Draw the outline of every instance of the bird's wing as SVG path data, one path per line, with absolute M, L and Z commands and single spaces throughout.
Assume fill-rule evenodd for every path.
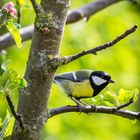
M 69 80 L 74 81 L 73 73 L 69 72 L 67 73 L 66 73 L 55 75 L 55 76 L 54 80 L 58 81 L 65 80 Z
M 91 70 L 81 70 L 79 71 L 69 72 L 61 74 L 56 75 L 54 79 L 54 80 L 58 81 L 59 80 L 60 81 L 65 79 L 66 80 L 70 80 L 76 82 L 81 82 L 89 79 L 90 75 L 92 72 Z

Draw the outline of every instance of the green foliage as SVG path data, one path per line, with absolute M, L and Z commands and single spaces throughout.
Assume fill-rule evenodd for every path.
M 4 72 L 0 77 L 0 91 L 5 93 L 10 92 L 12 92 L 14 90 L 20 88 L 18 87 L 22 88 L 26 86 L 26 83 L 24 79 L 19 77 L 16 71 L 12 69 L 9 70 Z
M 7 13 L 7 12 L 0 9 L 0 28 L 5 25 L 6 25 L 7 22 L 14 18 L 11 14 Z
M 27 83 L 25 79 L 24 78 L 20 78 L 19 80 L 18 78 L 18 86 L 22 88 L 27 87 Z
M 139 92 L 139 90 L 135 88 L 136 89 L 131 90 L 133 91 L 122 89 L 119 90 L 118 99 L 121 104 L 122 104 L 129 101 L 133 96 L 134 94 L 134 100 L 135 102 L 138 98 Z
M 12 130 L 14 122 L 14 118 L 9 115 L 11 114 L 7 111 L 4 121 L 2 122 L 1 118 L 0 121 L 0 140 L 2 140 L 10 135 L 11 135 Z
M 138 98 L 139 92 L 139 90 L 135 88 L 136 89 L 130 90 L 129 91 L 122 88 L 122 89 L 119 90 L 118 94 L 117 94 L 113 91 L 106 91 L 105 93 L 94 98 L 93 99 L 94 104 L 98 105 L 111 106 L 117 107 L 118 106 L 122 104 L 124 104 L 128 102 L 129 102 L 129 101 L 133 96 L 135 102 Z
M 21 6 L 24 4 L 25 0 L 18 0 L 18 2 L 20 5 Z
M 0 54 L 0 66 L 1 64 L 0 71 L 0 97 L 2 93 L 3 97 L 4 96 L 16 93 L 18 93 L 19 88 L 23 88 L 27 86 L 25 79 L 20 77 L 16 71 L 12 69 L 8 69 L 8 64 L 9 62 L 6 58 L 6 52 L 4 51 L 3 50 Z M 0 118 L 0 126 L 1 130 L 0 131 L 0 140 L 4 140 L 2 139 L 6 138 L 10 135 L 11 135 L 12 130 L 14 122 L 14 118 L 10 116 L 9 111 L 8 113 L 8 110 L 5 118 L 3 122 L 2 122 Z
M 16 17 L 8 12 L 8 11 L 1 9 L 0 10 L 0 29 L 2 26 L 6 26 L 9 31 L 11 34 L 13 38 L 14 39 L 17 46 L 19 49 L 22 45 L 21 44 L 21 38 L 19 30 L 19 26 L 20 28 L 19 24 L 14 23 L 13 21 Z
M 1 69 L 0 82 L 0 93 L 8 94 L 13 93 L 20 88 L 22 88 L 26 87 L 26 83 L 25 79 L 20 77 L 16 71 L 12 69 L 8 69 L 8 63 L 9 61 L 7 60 L 5 55 L 7 54 L 3 52 L 2 52 L 0 56 L 1 60 L 0 58 L 1 62 L 1 66 L 0 71 Z
M 21 42 L 21 38 L 20 33 L 18 29 L 13 23 L 14 22 L 10 21 L 6 23 L 6 26 L 9 31 L 11 34 L 13 38 L 14 39 L 17 46 L 19 49 L 22 45 Z
M 105 92 L 105 90 L 99 95 L 95 99 L 98 105 L 116 106 L 121 103 L 124 103 L 130 98 L 126 95 L 128 99 L 119 99 L 117 98 L 121 92 L 125 89 L 131 89 L 133 97 L 134 92 L 132 89 L 136 87 L 140 89 L 140 60 L 140 46 L 139 48 L 140 40 L 139 38 L 140 34 L 140 28 L 133 34 L 120 42 L 113 47 L 109 49 L 99 52 L 97 56 L 91 55 L 86 56 L 79 59 L 65 66 L 61 67 L 57 70 L 57 73 L 61 73 L 81 69 L 85 69 L 102 70 L 106 71 L 111 74 L 112 77 L 116 84 L 109 85 L 110 90 Z M 128 28 L 136 24 L 140 27 L 139 9 L 136 5 L 130 4 L 132 3 L 125 1 L 127 2 L 121 2 L 107 8 L 90 17 L 89 22 L 81 21 L 74 24 L 67 25 L 65 29 L 64 38 L 62 42 L 62 46 L 60 51 L 61 55 L 71 55 L 86 49 L 89 49 L 111 40 Z M 109 115 L 97 114 L 89 115 L 73 113 L 68 113 L 51 118 L 47 123 L 45 127 L 42 140 L 69 140 L 73 139 L 82 140 L 92 140 L 90 139 L 99 140 L 139 140 L 140 134 L 140 123 L 132 124 L 130 120 L 119 117 Z M 8 51 L 8 58 L 13 60 L 8 64 L 8 68 L 13 68 L 19 73 L 23 76 L 25 69 L 28 56 L 31 40 L 22 44 L 24 46 L 18 50 L 15 46 L 7 49 Z M 53 85 L 51 96 L 49 100 L 49 107 L 52 108 L 64 105 L 75 105 L 65 94 L 61 94 L 59 87 Z M 23 8 L 21 15 L 22 19 L 21 24 L 23 27 L 32 24 L 35 16 L 33 8 Z M 92 0 L 71 0 L 71 9 L 75 9 L 86 4 Z M 132 110 L 140 111 L 139 108 L 139 100 L 130 106 Z M 7 108 L 1 103 L 0 115 L 1 113 L 4 119 L 5 114 L 1 111 Z M 16 95 L 14 98 L 15 104 L 18 99 Z M 27 5 L 32 5 L 29 1 L 24 3 Z M 4 70 L 0 68 L 0 76 Z M 106 100 L 104 104 L 104 102 L 100 95 Z M 90 99 L 85 99 L 90 102 L 93 103 Z M 118 90 L 123 86 L 123 90 Z M 127 95 L 127 90 L 125 90 L 125 94 Z M 3 4 L 3 0 L 1 1 Z M 13 0 L 14 2 L 17 0 Z M 1 94 L 3 98 L 3 94 Z M 101 99 L 102 101 L 98 100 Z

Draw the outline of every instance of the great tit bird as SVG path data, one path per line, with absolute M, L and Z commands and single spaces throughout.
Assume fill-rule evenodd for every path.
M 69 72 L 61 74 L 56 75 L 54 79 L 54 82 L 59 85 L 62 90 L 76 103 L 79 109 L 80 110 L 81 110 L 81 106 L 80 103 L 86 105 L 88 105 L 80 100 L 82 98 L 89 98 L 93 97 L 97 95 L 110 83 L 114 83 L 114 82 L 111 78 L 111 76 L 107 73 L 103 71 L 84 70 L 78 70 L 80 71 Z

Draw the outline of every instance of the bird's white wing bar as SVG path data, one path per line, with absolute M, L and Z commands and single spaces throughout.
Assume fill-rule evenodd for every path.
M 75 72 L 72 73 L 72 74 L 75 81 L 77 81 L 77 77 Z

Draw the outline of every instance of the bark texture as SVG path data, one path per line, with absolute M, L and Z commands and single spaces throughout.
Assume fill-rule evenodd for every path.
M 38 20 L 37 18 L 35 25 L 39 23 L 41 25 L 37 26 L 44 25 L 46 26 L 41 26 L 42 29 L 36 28 L 34 29 L 33 38 L 30 51 L 29 57 L 25 74 L 25 78 L 27 81 L 28 86 L 24 90 L 20 91 L 18 108 L 18 113 L 22 115 L 24 125 L 25 129 L 26 130 L 22 131 L 18 123 L 16 121 L 11 139 L 12 140 L 39 140 L 41 136 L 41 131 L 44 125 L 46 120 L 48 119 L 47 112 L 47 108 L 48 100 L 53 79 L 56 69 L 52 68 L 50 64 L 49 60 L 57 55 L 58 55 L 64 26 L 69 5 L 69 0 L 42 0 L 41 2 L 41 6 L 42 6 L 45 12 L 45 17 L 47 14 L 48 20 L 46 20 L 48 23 L 44 23 L 43 24 L 44 20 Z M 50 22 L 52 23 L 48 24 Z

